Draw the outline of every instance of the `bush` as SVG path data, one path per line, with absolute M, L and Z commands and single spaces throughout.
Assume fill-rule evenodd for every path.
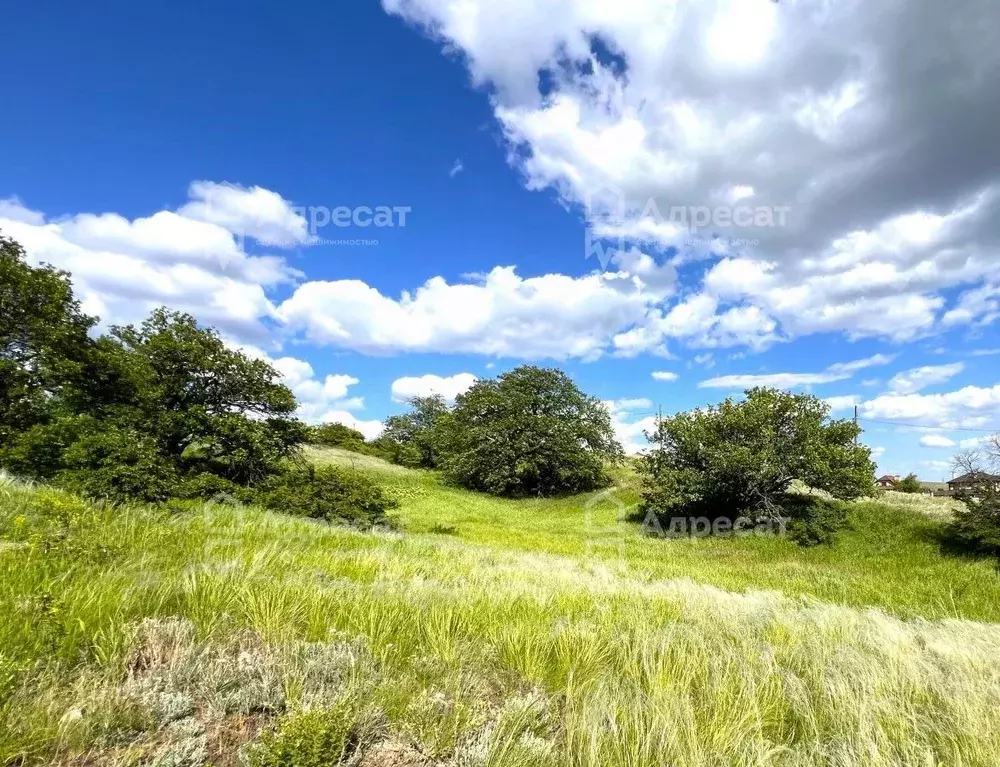
M 347 449 L 356 452 L 364 452 L 366 447 L 364 435 L 360 432 L 340 423 L 327 423 L 310 428 L 306 439 L 310 444 L 328 447 Z
M 114 424 L 95 422 L 64 450 L 62 459 L 63 467 L 53 478 L 56 484 L 88 497 L 119 502 L 134 500 L 145 502 L 158 502 L 171 498 L 178 483 L 177 470 L 162 454 L 152 439 L 134 429 L 119 427 Z
M 848 508 L 846 504 L 835 499 L 830 499 L 815 495 L 790 493 L 783 497 L 779 503 L 785 517 L 789 518 L 788 533 L 792 540 L 804 546 L 824 544 L 832 544 L 837 533 L 849 526 Z
M 859 428 L 849 420 L 829 421 L 829 406 L 814 396 L 759 388 L 746 391 L 746 399 L 738 402 L 728 399 L 719 406 L 682 413 L 663 420 L 650 439 L 655 447 L 641 460 L 645 479 L 643 510 L 666 518 L 676 514 L 696 516 L 773 518 L 786 515 L 790 509 L 803 540 L 827 539 L 843 518 L 842 513 L 826 503 L 803 504 L 788 493 L 794 479 L 845 501 L 872 492 L 874 468 L 869 449 L 856 443 Z
M 381 719 L 376 712 L 362 708 L 351 698 L 343 698 L 331 708 L 307 709 L 286 714 L 280 720 L 276 728 L 265 732 L 258 741 L 247 749 L 246 760 L 249 767 L 332 767 L 348 763 L 376 740 L 382 728 Z
M 955 512 L 955 517 L 950 526 L 950 545 L 973 553 L 1000 557 L 1000 492 L 990 484 L 978 490 L 975 494 L 962 497 L 965 508 Z
M 459 397 L 449 419 L 444 424 L 444 460 L 441 466 L 451 480 L 464 487 L 497 495 L 517 497 L 585 492 L 610 484 L 607 464 L 621 460 L 624 452 L 615 439 L 609 412 L 598 400 L 582 393 L 568 376 L 558 370 L 521 366 L 495 379 L 480 381 Z
M 397 507 L 398 503 L 384 492 L 382 488 L 362 474 L 335 467 L 315 467 L 307 465 L 295 465 L 268 479 L 254 495 L 253 500 L 263 506 L 284 513 L 332 522 L 341 522 L 367 527 L 389 523 L 385 512 Z
M 892 489 L 898 492 L 909 493 L 921 493 L 925 491 L 915 474 L 911 473 L 896 483 Z

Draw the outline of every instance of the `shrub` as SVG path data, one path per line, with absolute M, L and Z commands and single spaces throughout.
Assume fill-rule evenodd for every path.
M 609 412 L 598 400 L 581 392 L 571 379 L 559 370 L 522 366 L 491 380 L 482 380 L 457 398 L 456 406 L 444 426 L 444 460 L 442 466 L 451 480 L 464 487 L 503 496 L 551 495 L 589 491 L 607 485 L 610 480 L 606 464 L 619 461 L 623 456 L 622 448 L 615 439 Z
M 172 496 L 178 483 L 178 475 L 175 468 L 162 454 L 152 439 L 134 429 L 121 427 L 108 423 L 97 422 L 82 431 L 79 437 L 66 448 L 62 458 L 63 468 L 53 477 L 56 484 L 89 497 L 119 502 L 135 499 L 145 502 L 160 502 Z
M 792 540 L 802 545 L 832 544 L 837 533 L 848 526 L 848 508 L 846 504 L 837 500 L 815 495 L 790 493 L 783 497 L 779 503 L 785 516 L 789 519 L 788 532 Z
M 399 504 L 384 492 L 381 487 L 362 474 L 331 466 L 318 468 L 307 465 L 294 465 L 263 483 L 254 497 L 255 502 L 273 510 L 314 519 L 347 523 L 367 527 L 388 523 L 386 512 Z
M 920 493 L 924 491 L 923 487 L 915 474 L 911 473 L 904 478 L 898 481 L 892 489 L 898 492 L 909 493 Z
M 950 543 L 954 546 L 975 553 L 1000 557 L 1000 493 L 992 484 L 981 487 L 974 495 L 966 495 L 960 499 L 964 502 L 965 508 L 955 512 L 955 516 L 950 526 Z
M 760 518 L 797 515 L 797 525 L 804 539 L 827 538 L 842 514 L 826 504 L 803 504 L 788 493 L 794 479 L 843 500 L 859 497 L 872 491 L 874 467 L 868 447 L 856 444 L 859 429 L 851 420 L 829 420 L 829 406 L 815 396 L 760 388 L 748 390 L 744 401 L 727 400 L 718 406 L 686 412 L 663 420 L 650 438 L 655 447 L 641 460 L 645 477 L 643 511 L 667 517 L 676 513 L 713 518 L 743 515 Z
M 332 707 L 299 710 L 284 715 L 273 730 L 266 731 L 257 742 L 246 750 L 246 761 L 249 767 L 329 767 L 345 764 L 364 751 L 379 735 L 382 725 L 380 717 L 370 709 L 361 708 L 353 698 L 343 697 Z
M 366 447 L 364 434 L 341 423 L 329 423 L 312 427 L 308 432 L 307 441 L 311 444 L 328 447 L 339 448 L 360 452 L 364 451 Z

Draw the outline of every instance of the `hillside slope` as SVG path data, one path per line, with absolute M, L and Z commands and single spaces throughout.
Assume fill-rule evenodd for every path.
M 1000 763 L 1000 625 L 948 617 L 907 620 L 909 614 L 992 618 L 987 600 L 914 581 L 917 597 L 878 586 L 904 577 L 879 571 L 890 563 L 963 581 L 996 600 L 996 577 L 987 564 L 944 559 L 918 533 L 934 522 L 875 504 L 858 507 L 864 525 L 834 550 L 802 551 L 783 541 L 655 541 L 613 524 L 618 508 L 609 496 L 541 502 L 500 502 L 440 487 L 433 476 L 384 467 L 367 458 L 326 453 L 315 459 L 362 463 L 389 483 L 402 499 L 403 532 L 361 533 L 309 523 L 253 509 L 212 506 L 179 515 L 139 508 L 99 509 L 62 493 L 4 482 L 0 488 L 0 611 L 14 619 L 0 622 L 0 763 L 213 765 L 252 764 L 475 765 L 993 765 Z M 610 527 L 604 542 L 580 530 L 581 518 Z M 893 612 L 831 604 L 835 601 L 863 605 L 867 594 Z M 789 577 L 785 594 L 772 589 Z

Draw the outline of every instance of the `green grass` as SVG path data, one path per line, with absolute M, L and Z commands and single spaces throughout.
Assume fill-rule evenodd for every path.
M 870 502 L 853 507 L 854 529 L 832 548 L 804 550 L 787 541 L 767 539 L 668 541 L 643 538 L 635 524 L 615 521 L 637 499 L 634 478 L 623 473 L 616 493 L 545 501 L 500 501 L 442 487 L 433 475 L 384 466 L 374 458 L 317 450 L 312 459 L 350 464 L 377 476 L 399 496 L 402 532 L 362 534 L 252 509 L 217 507 L 176 515 L 144 508 L 99 509 L 62 493 L 0 481 L 0 616 L 0 713 L 0 764 L 237 764 L 243 754 L 261 764 L 358 763 L 365 765 L 628 765 L 983 765 L 1000 765 L 1000 625 L 996 625 L 1000 580 L 990 563 L 942 557 L 932 539 L 940 520 L 912 509 Z
M 621 470 L 614 490 L 562 499 L 503 500 L 443 486 L 432 473 L 403 469 L 374 458 L 338 450 L 312 450 L 311 460 L 352 466 L 375 477 L 405 501 L 400 515 L 409 534 L 431 533 L 437 527 L 448 527 L 451 538 L 504 551 L 540 552 L 593 560 L 647 583 L 684 577 L 732 591 L 773 590 L 792 596 L 802 595 L 828 602 L 861 607 L 876 606 L 900 617 L 955 618 L 1000 622 L 1000 576 L 993 562 L 942 556 L 935 534 L 954 508 L 955 501 L 896 493 L 886 494 L 884 501 L 851 504 L 851 529 L 840 536 L 836 545 L 803 549 L 790 540 L 770 537 L 663 539 L 641 535 L 641 524 L 627 521 L 635 512 L 639 499 L 638 478 Z

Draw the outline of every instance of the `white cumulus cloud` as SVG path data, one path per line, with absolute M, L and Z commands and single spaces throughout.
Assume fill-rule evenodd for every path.
M 392 382 L 391 389 L 392 398 L 398 401 L 403 402 L 413 398 L 439 395 L 449 402 L 454 402 L 458 395 L 464 393 L 476 383 L 477 377 L 470 373 L 462 373 L 451 376 L 445 377 L 429 374 L 417 377 L 402 377 Z

